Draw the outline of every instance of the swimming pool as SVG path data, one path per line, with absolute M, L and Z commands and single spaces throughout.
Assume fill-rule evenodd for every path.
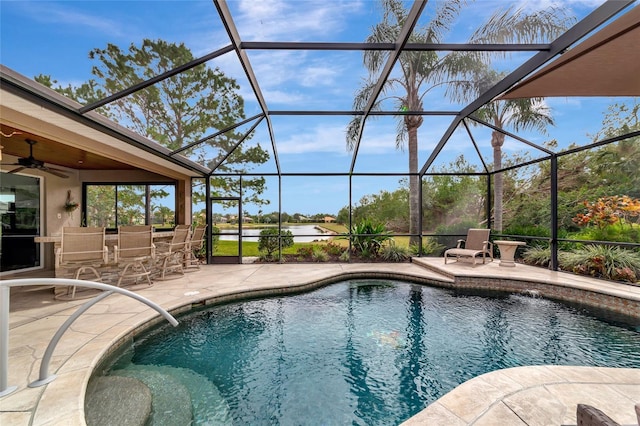
M 190 395 L 195 424 L 397 424 L 415 414 L 444 394 L 468 379 L 493 370 L 517 366 L 541 364 L 634 367 L 640 364 L 640 324 L 598 319 L 577 309 L 549 300 L 518 295 L 466 293 L 388 280 L 351 280 L 299 295 L 248 301 L 218 306 L 185 315 L 177 329 L 162 327 L 139 338 L 133 351 L 116 362 L 109 374 L 134 376 L 152 383 L 157 394 L 168 393 L 175 400 L 176 386 L 183 386 Z M 156 384 L 165 376 L 173 378 L 164 389 Z M 156 424 L 168 424 L 161 413 L 155 412 Z

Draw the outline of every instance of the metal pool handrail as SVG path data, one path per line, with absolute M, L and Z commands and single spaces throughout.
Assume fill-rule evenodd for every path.
M 49 375 L 48 370 L 50 359 L 57 344 L 62 336 L 75 320 L 95 304 L 114 293 L 118 293 L 130 297 L 143 303 L 157 311 L 171 324 L 175 327 L 179 323 L 174 317 L 161 307 L 148 299 L 133 292 L 107 284 L 90 281 L 60 278 L 26 278 L 1 281 L 0 286 L 0 397 L 7 396 L 16 390 L 17 386 L 8 387 L 9 319 L 10 287 L 19 286 L 52 285 L 75 286 L 105 290 L 105 291 L 82 305 L 61 325 L 49 343 L 41 361 L 39 378 L 27 386 L 36 387 L 44 385 L 56 379 L 56 374 Z

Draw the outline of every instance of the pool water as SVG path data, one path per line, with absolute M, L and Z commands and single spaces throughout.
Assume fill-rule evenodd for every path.
M 281 425 L 395 425 L 409 418 L 458 385 L 478 375 L 502 368 L 539 364 L 629 367 L 640 366 L 640 323 L 606 321 L 554 301 L 520 295 L 459 293 L 450 290 L 386 280 L 350 280 L 300 295 L 248 301 L 214 307 L 182 316 L 178 328 L 162 327 L 137 340 L 132 353 L 118 361 L 109 373 L 142 377 L 140 371 L 173 375 L 190 390 L 194 424 Z M 170 424 L 155 407 L 154 424 Z M 175 394 L 174 386 L 163 391 Z

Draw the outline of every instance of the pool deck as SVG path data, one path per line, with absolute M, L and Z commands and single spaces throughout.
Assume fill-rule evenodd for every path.
M 109 296 L 85 312 L 63 337 L 54 352 L 49 370 L 57 375 L 56 380 L 42 387 L 30 388 L 26 385 L 37 379 L 40 361 L 48 343 L 58 328 L 86 300 L 54 301 L 51 287 L 27 287 L 11 289 L 8 386 L 18 386 L 16 391 L 0 399 L 0 421 L 1 425 L 84 425 L 84 396 L 87 383 L 95 367 L 115 343 L 131 338 L 136 330 L 157 319 L 156 312 L 141 303 L 120 295 Z M 637 425 L 634 404 L 640 403 L 640 368 L 629 369 L 559 366 L 528 366 L 496 371 L 469 380 L 444 396 L 404 423 L 413 425 L 576 425 L 576 404 L 583 403 L 597 407 L 622 425 Z M 453 286 L 456 277 L 487 277 L 531 281 L 603 291 L 640 302 L 640 287 L 598 280 L 521 265 L 511 268 L 499 267 L 499 261 L 473 267 L 461 262 L 443 263 L 443 258 L 420 258 L 411 263 L 389 264 L 371 263 L 263 264 L 207 265 L 178 279 L 157 282 L 151 287 L 128 288 L 171 311 L 215 298 L 238 299 L 250 294 L 276 294 L 357 276 L 407 278 Z

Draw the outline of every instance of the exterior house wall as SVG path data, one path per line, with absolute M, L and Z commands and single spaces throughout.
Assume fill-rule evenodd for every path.
M 19 174 L 42 177 L 41 183 L 43 190 L 43 209 L 41 213 L 43 218 L 41 236 L 52 236 L 61 234 L 63 227 L 74 226 L 81 226 L 82 206 L 73 212 L 66 212 L 64 206 L 67 196 L 67 192 L 71 191 L 71 199 L 82 205 L 82 182 L 110 182 L 114 183 L 159 182 L 175 182 L 177 198 L 176 207 L 176 217 L 177 223 L 191 224 L 191 214 L 190 181 L 182 180 L 175 180 L 161 175 L 143 170 L 77 170 L 56 166 L 56 168 L 64 169 L 70 177 L 65 179 L 34 169 L 24 169 Z M 48 243 L 43 243 L 44 249 L 42 264 L 45 270 L 54 270 L 55 265 L 54 244 Z M 19 158 L 9 155 L 3 155 L 3 163 L 10 163 L 15 161 Z M 16 166 L 4 166 L 0 169 L 4 172 L 12 170 Z

